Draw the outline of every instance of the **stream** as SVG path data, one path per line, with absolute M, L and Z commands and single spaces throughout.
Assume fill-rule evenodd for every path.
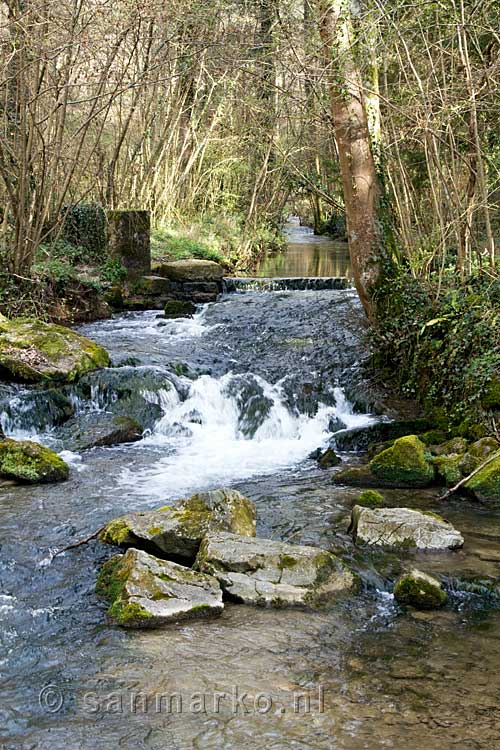
M 354 290 L 280 290 L 225 294 L 219 302 L 200 307 L 193 319 L 164 320 L 155 312 L 128 313 L 78 329 L 109 349 L 114 366 L 63 389 L 82 425 L 122 403 L 150 420 L 141 442 L 82 451 L 71 445 L 74 435 L 57 422 L 58 396 L 51 391 L 6 385 L 0 391 L 1 424 L 9 435 L 39 440 L 61 452 L 71 466 L 70 481 L 56 486 L 0 487 L 0 744 L 11 750 L 101 750 L 121 748 L 159 750 L 373 750 L 377 748 L 494 748 L 500 732 L 500 615 L 496 599 L 468 589 L 463 581 L 499 577 L 500 510 L 455 498 L 443 513 L 465 535 L 465 548 L 455 553 L 380 552 L 356 549 L 347 533 L 351 508 L 360 491 L 332 486 L 330 470 L 320 470 L 310 454 L 327 443 L 337 428 L 367 425 L 382 417 L 360 407 L 366 388 L 359 371 L 367 347 L 362 313 Z M 94 541 L 50 561 L 50 551 L 85 537 L 110 519 L 132 510 L 152 508 L 199 490 L 232 485 L 257 503 L 259 536 L 324 547 L 340 555 L 362 578 L 362 592 L 326 611 L 270 610 L 228 604 L 220 618 L 188 623 L 156 631 L 123 631 L 106 622 L 106 605 L 93 592 L 98 568 L 114 551 Z M 395 577 L 410 563 L 442 577 L 450 595 L 450 604 L 438 613 L 403 610 L 390 594 Z M 437 490 L 384 490 L 388 505 L 437 509 Z M 327 254 L 313 275 L 345 275 L 346 268 L 329 266 Z M 291 268 L 260 275 L 306 276 L 293 259 Z M 318 244 L 311 240 L 311 258 Z

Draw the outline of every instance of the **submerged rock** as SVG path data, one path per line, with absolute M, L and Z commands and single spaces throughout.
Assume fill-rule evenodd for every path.
M 168 299 L 165 304 L 164 309 L 165 318 L 173 318 L 171 319 L 189 317 L 193 316 L 196 311 L 196 307 L 193 302 L 184 300 Z
M 110 446 L 135 442 L 141 439 L 143 432 L 142 426 L 132 418 L 124 416 L 117 416 L 104 412 L 83 414 L 76 418 L 69 421 L 58 431 L 57 436 L 61 441 L 65 449 L 79 451 L 95 447 Z
M 410 605 L 418 609 L 425 610 L 437 609 L 443 606 L 447 600 L 447 595 L 442 586 L 441 582 L 437 579 L 416 569 L 414 569 L 409 572 L 402 575 L 396 582 L 393 590 L 395 599 L 401 604 Z
M 320 467 L 325 469 L 337 466 L 341 464 L 342 460 L 336 453 L 333 448 L 328 448 L 327 450 L 321 453 L 318 458 L 318 463 Z
M 393 446 L 376 455 L 370 463 L 370 469 L 376 477 L 399 486 L 405 486 L 425 487 L 432 483 L 435 475 L 433 467 L 427 457 L 425 445 L 414 434 L 396 440 Z
M 203 537 L 209 532 L 228 531 L 245 536 L 256 536 L 256 513 L 255 504 L 235 490 L 223 489 L 197 494 L 172 506 L 165 506 L 156 510 L 133 513 L 112 521 L 101 532 L 99 538 L 104 543 L 121 546 L 133 546 L 146 549 L 160 555 L 191 560 L 196 557 Z
M 496 500 L 500 501 L 500 451 L 498 456 L 482 469 L 465 484 L 466 489 L 473 493 L 476 498 L 480 500 Z
M 437 550 L 454 549 L 463 546 L 464 540 L 461 534 L 448 522 L 436 514 L 407 508 L 384 508 L 372 509 L 357 505 L 352 509 L 351 524 L 349 530 L 353 535 L 355 543 L 360 544 L 401 548 L 433 549 Z
M 109 365 L 109 355 L 101 346 L 70 329 L 36 320 L 22 318 L 9 320 L 0 314 L 0 371 L 10 379 L 26 382 L 60 381 L 71 382 L 86 373 Z
M 309 606 L 314 607 L 331 604 L 343 593 L 353 590 L 357 584 L 355 576 L 341 561 L 329 552 L 314 547 L 294 545 L 277 541 L 245 537 L 229 533 L 209 534 L 202 543 L 195 564 L 197 569 L 215 576 L 219 581 L 226 595 L 235 601 L 254 605 L 275 607 L 298 606 Z
M 223 611 L 222 591 L 216 579 L 169 561 L 161 560 L 140 550 L 129 549 L 126 553 L 115 557 L 105 563 L 99 575 L 96 589 L 98 594 L 106 597 L 111 603 L 108 613 L 110 618 L 120 626 L 131 628 L 155 628 L 179 621 L 217 615 Z
M 69 473 L 69 467 L 60 456 L 46 447 L 31 441 L 18 441 L 10 439 L 2 439 L 0 443 L 0 476 L 25 484 L 52 483 L 67 480 Z

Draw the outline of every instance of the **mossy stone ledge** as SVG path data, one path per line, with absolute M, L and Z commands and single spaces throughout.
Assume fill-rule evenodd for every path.
M 110 358 L 106 350 L 91 340 L 68 328 L 32 319 L 22 318 L 10 320 L 0 314 L 0 374 L 5 379 L 33 383 L 48 381 L 64 382 L 68 383 L 77 380 L 80 376 L 97 369 L 109 366 Z
M 48 448 L 32 441 L 18 441 L 7 438 L 0 441 L 0 476 L 24 484 L 53 483 L 66 480 L 69 475 L 69 467 L 60 456 Z

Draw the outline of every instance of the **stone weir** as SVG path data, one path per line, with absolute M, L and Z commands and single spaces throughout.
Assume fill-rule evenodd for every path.
M 248 277 L 244 278 L 234 277 L 226 277 L 224 280 L 224 292 L 229 293 L 252 291 L 277 291 L 336 290 L 348 289 L 353 287 L 353 283 L 348 277 L 315 277 L 311 278 L 305 277 L 280 278 Z

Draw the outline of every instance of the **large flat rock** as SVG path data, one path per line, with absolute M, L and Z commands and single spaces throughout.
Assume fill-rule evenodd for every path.
M 153 268 L 153 273 L 173 281 L 186 282 L 195 282 L 199 281 L 208 282 L 222 282 L 223 274 L 223 268 L 217 263 L 213 261 L 197 259 L 184 260 L 160 263 Z
M 106 562 L 101 570 L 97 584 L 97 592 L 107 598 L 111 603 L 108 613 L 111 619 L 121 626 L 131 628 L 156 628 L 178 621 L 201 618 L 220 614 L 223 610 L 222 591 L 216 579 L 169 561 L 159 559 L 140 550 L 130 549 L 123 555 L 117 556 Z
M 356 543 L 369 545 L 402 548 L 415 548 L 423 550 L 443 550 L 460 548 L 465 543 L 462 535 L 448 522 L 435 514 L 406 508 L 382 508 L 372 509 L 357 505 L 353 508 L 350 529 Z
M 72 382 L 85 373 L 110 365 L 109 355 L 101 346 L 72 330 L 59 325 L 49 324 L 38 320 L 21 318 L 10 320 L 0 314 L 0 370 L 2 377 L 27 382 L 59 381 Z
M 247 604 L 276 607 L 297 606 L 319 606 L 332 604 L 338 596 L 355 588 L 356 579 L 349 569 L 337 558 L 328 552 L 314 547 L 294 545 L 277 541 L 244 537 L 229 533 L 209 534 L 202 543 L 194 567 L 217 578 L 227 596 L 235 601 Z
M 163 556 L 191 560 L 195 558 L 203 538 L 208 532 L 229 531 L 242 535 L 255 536 L 256 530 L 256 509 L 252 502 L 235 490 L 222 489 L 197 494 L 172 506 L 165 506 L 153 511 L 132 513 L 110 522 L 100 534 L 100 540 L 105 543 L 122 546 L 132 546 L 144 549 Z

